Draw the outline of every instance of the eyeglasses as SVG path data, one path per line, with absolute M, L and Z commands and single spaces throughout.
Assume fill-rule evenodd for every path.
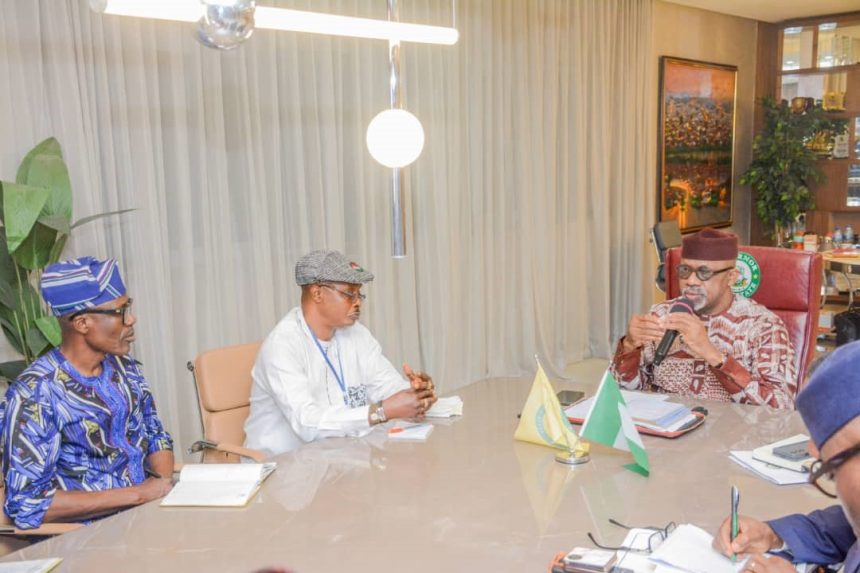
M 681 279 L 688 279 L 694 271 L 698 279 L 702 281 L 707 281 L 716 275 L 736 268 L 733 266 L 717 270 L 713 270 L 705 266 L 701 266 L 695 269 L 687 264 L 681 264 L 675 267 L 678 275 Z
M 612 524 L 623 528 L 627 530 L 638 529 L 648 530 L 651 532 L 647 540 L 648 547 L 646 552 L 652 552 L 675 530 L 676 526 L 675 522 L 671 522 L 664 527 L 648 526 L 637 528 L 625 525 L 611 518 L 608 521 Z M 593 544 L 599 548 L 612 551 L 646 551 L 643 547 L 625 546 L 611 546 L 599 544 L 590 531 L 587 535 Z
M 118 316 L 121 317 L 122 323 L 126 325 L 130 325 L 130 318 L 132 314 L 131 310 L 133 299 L 129 298 L 126 303 L 119 307 L 114 309 L 88 309 L 76 312 L 69 317 L 69 320 L 72 320 L 78 316 L 85 314 L 97 314 Z
M 353 292 L 341 290 L 330 284 L 324 283 L 319 283 L 321 287 L 325 287 L 337 292 L 352 302 L 355 302 L 356 299 L 363 301 L 366 299 L 366 294 L 359 292 Z
M 810 470 L 809 482 L 816 486 L 824 495 L 833 498 L 837 498 L 836 485 L 834 480 L 834 476 L 839 467 L 853 457 L 860 453 L 860 443 L 835 455 L 827 461 L 819 459 L 812 463 Z

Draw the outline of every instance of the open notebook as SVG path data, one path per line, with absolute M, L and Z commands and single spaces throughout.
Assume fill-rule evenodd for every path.
M 262 483 L 276 468 L 276 462 L 258 464 L 243 463 L 231 464 L 186 464 L 181 471 L 179 481 L 162 501 L 160 506 L 205 506 L 238 507 L 246 505 L 259 488 Z

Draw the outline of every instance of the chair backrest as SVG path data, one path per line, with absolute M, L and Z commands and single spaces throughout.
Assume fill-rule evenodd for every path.
M 799 391 L 805 381 L 806 370 L 814 354 L 818 325 L 822 275 L 822 256 L 817 253 L 771 247 L 741 246 L 740 251 L 750 254 L 759 265 L 761 274 L 760 286 L 751 298 L 779 316 L 785 323 L 796 354 L 795 362 Z M 666 263 L 667 277 L 667 297 L 671 299 L 680 295 L 676 267 L 680 261 L 680 247 L 668 250 Z
M 655 223 L 651 230 L 652 239 L 657 251 L 658 259 L 662 264 L 665 260 L 665 254 L 668 249 L 682 245 L 682 237 L 678 223 L 675 219 L 667 221 Z
M 682 245 L 682 238 L 679 226 L 676 220 L 667 221 L 655 223 L 651 229 L 651 238 L 652 242 L 655 246 L 659 262 L 656 273 L 655 280 L 656 287 L 663 292 L 666 292 L 666 278 L 665 263 L 666 251 L 670 248 Z
M 244 423 L 249 414 L 249 403 L 252 381 L 251 373 L 261 342 L 251 343 L 220 348 L 201 353 L 193 362 L 193 370 L 200 408 L 205 439 L 217 443 L 226 443 L 242 446 L 245 440 Z M 226 463 L 239 461 L 238 456 L 207 449 L 203 458 L 204 463 Z

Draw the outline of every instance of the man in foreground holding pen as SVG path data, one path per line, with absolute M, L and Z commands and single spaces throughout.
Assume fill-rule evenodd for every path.
M 797 397 L 797 408 L 808 428 L 815 445 L 820 452 L 820 459 L 811 468 L 810 481 L 829 497 L 837 497 L 841 503 L 806 515 L 795 514 L 764 523 L 745 516 L 739 516 L 739 530 L 736 539 L 731 539 L 731 517 L 722 524 L 714 540 L 715 548 L 726 554 L 752 555 L 744 570 L 759 573 L 795 572 L 790 562 L 829 565 L 844 563 L 844 573 L 856 573 L 860 568 L 860 549 L 855 532 L 860 528 L 860 418 L 860 341 L 834 350 L 814 372 L 806 388 Z M 785 558 L 767 557 L 768 552 Z

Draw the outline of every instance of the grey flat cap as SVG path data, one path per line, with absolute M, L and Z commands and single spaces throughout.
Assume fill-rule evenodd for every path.
M 349 260 L 346 256 L 335 250 L 315 250 L 300 258 L 297 263 L 295 269 L 296 282 L 300 286 L 322 282 L 339 282 L 353 284 L 363 284 L 371 281 L 375 278 L 373 274 L 365 270 L 358 264 Z

